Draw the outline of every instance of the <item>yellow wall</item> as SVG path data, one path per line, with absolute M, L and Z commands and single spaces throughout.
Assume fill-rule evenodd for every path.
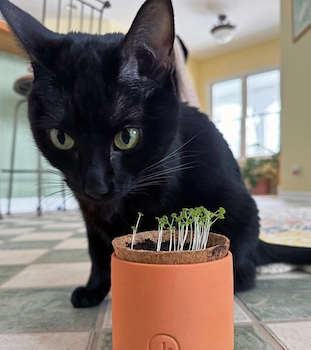
M 280 191 L 300 191 L 311 192 L 311 111 L 310 107 L 311 103 L 311 29 L 306 33 L 295 43 L 292 42 L 291 21 L 291 1 L 281 1 L 281 88 L 282 108 L 281 121 L 282 119 L 281 138 L 281 178 Z M 292 174 L 291 167 L 294 163 L 301 166 L 301 174 L 296 176 Z
M 195 85 L 200 101 L 203 110 L 209 113 L 208 101 L 209 91 L 209 84 L 219 80 L 226 79 L 246 73 L 263 70 L 279 66 L 280 58 L 280 46 L 279 39 L 273 40 L 219 56 L 203 60 L 190 59 L 188 65 L 189 71 L 195 83 Z

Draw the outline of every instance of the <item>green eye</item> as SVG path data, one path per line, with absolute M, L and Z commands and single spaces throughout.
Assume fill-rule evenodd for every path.
M 133 148 L 137 145 L 140 136 L 139 131 L 137 128 L 125 128 L 120 132 L 116 134 L 114 138 L 114 142 L 117 148 L 121 150 L 129 150 Z
M 60 150 L 66 151 L 70 150 L 74 147 L 75 143 L 73 139 L 68 135 L 60 130 L 56 129 L 51 129 L 49 132 L 50 139 L 53 145 Z

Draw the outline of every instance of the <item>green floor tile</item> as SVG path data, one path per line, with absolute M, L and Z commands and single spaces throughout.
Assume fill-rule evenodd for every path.
M 70 250 L 54 250 L 44 255 L 43 257 L 36 261 L 36 263 L 40 264 L 45 263 L 65 263 L 84 262 L 88 262 L 91 260 L 87 251 L 83 249 L 72 249 Z
M 234 350 L 273 350 L 273 347 L 269 344 L 267 342 L 257 329 L 251 326 L 237 326 L 236 325 L 234 334 L 235 338 L 234 346 Z
M 269 344 L 266 341 L 258 331 L 251 326 L 239 326 L 235 328 L 235 341 L 234 350 L 273 350 L 273 347 Z M 98 350 L 112 350 L 112 335 L 109 331 L 108 333 L 104 332 L 106 333 L 102 333 L 97 349 Z
M 4 242 L 0 247 L 0 249 L 5 250 L 29 249 L 47 249 L 52 248 L 62 241 L 59 240 L 54 240 L 56 241 L 28 241 L 8 242 Z
M 237 295 L 247 307 L 251 311 L 252 311 L 259 320 L 270 321 L 304 319 L 311 319 L 311 279 L 278 279 L 274 280 L 259 280 L 255 289 Z
M 26 267 L 23 265 L 15 265 L 13 266 L 0 266 L 0 283 L 1 283 L 5 281 L 10 277 L 15 275 L 16 274 L 24 268 Z
M 81 330 L 89 330 L 94 328 L 99 311 L 99 307 L 84 309 L 75 309 L 70 302 L 70 297 L 73 290 L 68 288 L 49 289 L 14 289 L 0 290 L 0 332 L 29 332 L 41 330 L 48 331 L 60 330 L 64 331 Z
M 69 238 L 86 238 L 87 236 L 87 232 L 82 232 L 84 233 L 80 232 L 77 232 L 79 233 L 75 233 Z
M 18 236 L 19 235 L 10 234 L 4 235 L 6 234 L 2 235 L 0 233 L 0 241 L 7 241 L 12 239 Z
M 112 350 L 112 333 L 102 333 L 97 349 L 98 350 Z

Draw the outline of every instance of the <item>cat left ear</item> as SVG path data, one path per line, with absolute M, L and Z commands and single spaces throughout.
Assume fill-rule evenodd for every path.
M 174 17 L 172 5 L 170 0 L 147 0 L 141 7 L 136 16 L 129 31 L 125 37 L 122 47 L 122 59 L 126 61 L 126 65 L 130 64 L 131 69 L 135 61 L 140 75 L 152 76 L 156 80 L 160 80 L 165 72 L 171 72 L 174 67 L 174 56 L 173 45 L 175 37 L 174 24 Z
M 0 10 L 16 36 L 22 47 L 28 54 L 32 61 L 36 62 L 44 66 L 48 66 L 52 58 L 49 50 L 51 45 L 55 45 L 57 38 L 62 36 L 49 30 L 33 17 L 8 1 L 6 0 L 0 0 Z

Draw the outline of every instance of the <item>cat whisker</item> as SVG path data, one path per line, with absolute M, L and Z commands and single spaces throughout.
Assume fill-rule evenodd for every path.
M 55 191 L 46 195 L 42 197 L 42 201 L 43 200 L 55 195 L 59 195 L 62 196 L 63 194 L 64 193 L 60 190 L 56 190 L 58 191 Z
M 65 186 L 60 187 L 60 183 L 49 182 L 45 182 L 41 187 L 41 193 L 48 192 L 51 190 L 56 190 L 51 193 L 49 193 L 43 196 L 43 198 L 52 194 L 52 195 L 56 193 L 63 193 L 64 195 L 72 192 Z M 38 188 L 33 192 L 32 197 L 39 194 L 39 190 Z
M 43 184 L 50 183 L 61 185 L 63 185 L 66 183 L 61 179 L 48 179 L 50 180 L 45 180 L 42 182 Z
M 167 183 L 165 182 L 167 181 L 163 181 L 159 180 L 160 181 L 152 181 L 141 184 L 136 186 L 136 189 L 140 189 L 146 187 L 153 186 L 157 186 L 163 184 Z
M 165 160 L 160 163 L 158 162 L 151 165 L 143 170 L 142 171 L 141 173 L 147 173 L 155 171 L 153 170 L 155 169 L 166 166 L 166 167 L 169 166 L 170 163 L 175 162 L 176 162 L 177 159 L 172 157 L 169 158 Z M 188 154 L 188 151 L 187 154 L 178 156 L 178 161 L 180 161 L 185 160 L 185 159 L 194 157 L 195 155 Z M 186 152 L 181 152 L 181 154 L 185 153 Z
M 72 199 L 76 199 L 74 195 L 72 193 L 67 199 L 68 201 Z M 71 201 L 71 203 L 68 209 L 68 210 L 72 210 L 71 209 L 74 203 L 74 201 Z
M 205 130 L 201 130 L 198 134 L 195 135 L 185 142 L 180 146 L 176 149 L 163 158 L 157 162 L 153 164 L 146 168 L 144 169 L 146 170 L 150 169 L 149 168 L 161 163 L 170 158 L 174 156 L 178 151 L 184 147 L 189 143 L 192 141 L 201 134 Z
M 38 197 L 39 193 L 39 190 L 37 189 L 35 190 L 30 194 L 29 198 L 31 198 L 31 199 L 35 197 Z M 45 188 L 43 189 L 40 190 L 43 191 L 47 189 Z M 56 187 L 51 187 L 49 188 L 53 189 Z M 44 199 L 46 195 L 41 198 Z
M 45 171 L 44 172 L 56 175 L 63 177 L 62 171 L 61 173 L 59 170 L 45 168 L 41 170 Z
M 46 209 L 47 210 L 56 202 L 61 199 L 63 200 L 60 205 L 61 206 L 65 205 L 64 204 L 68 199 L 69 198 L 64 198 L 63 195 L 59 195 L 55 197 L 48 205 Z
M 138 180 L 138 182 L 134 189 L 130 192 L 132 193 L 140 190 L 143 188 L 146 188 L 150 186 L 157 186 L 162 185 L 167 183 L 169 179 L 171 179 L 175 178 L 174 173 L 188 169 L 193 168 L 193 162 L 189 163 L 187 163 L 171 168 L 168 169 L 164 169 L 158 172 L 156 172 L 147 176 L 144 176 Z
M 146 176 L 143 176 L 138 182 L 138 183 L 143 182 L 147 180 L 155 179 L 160 178 L 161 180 L 161 177 L 166 178 L 166 175 L 173 173 L 174 173 L 192 168 L 194 168 L 194 162 L 188 162 L 171 168 L 165 169 L 162 170 Z

